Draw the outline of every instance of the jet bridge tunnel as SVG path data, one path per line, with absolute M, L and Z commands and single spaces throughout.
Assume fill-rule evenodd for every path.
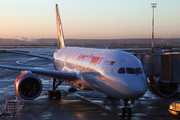
M 168 97 L 170 97 L 175 96 L 178 90 L 178 85 L 180 82 L 180 53 L 176 52 L 174 53 L 168 53 L 154 54 L 140 53 L 136 53 L 134 54 L 142 63 L 144 71 L 147 77 L 148 85 L 149 90 L 153 93 L 159 96 Z

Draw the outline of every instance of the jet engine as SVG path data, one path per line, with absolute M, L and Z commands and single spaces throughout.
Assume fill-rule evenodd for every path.
M 173 83 L 165 82 L 160 80 L 160 77 L 150 76 L 148 79 L 148 87 L 150 91 L 154 94 L 158 96 L 165 97 L 172 97 L 176 94 L 178 89 L 178 85 L 177 83 Z
M 32 100 L 36 98 L 41 94 L 42 88 L 42 83 L 39 77 L 31 73 L 24 73 L 20 75 L 19 75 L 16 79 L 14 83 L 15 90 L 20 97 L 27 100 Z

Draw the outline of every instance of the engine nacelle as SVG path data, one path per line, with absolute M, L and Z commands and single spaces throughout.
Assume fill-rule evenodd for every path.
M 148 79 L 148 89 L 154 94 L 158 96 L 165 97 L 173 97 L 177 92 L 178 88 L 178 84 L 176 83 L 169 83 L 160 81 L 160 77 L 150 76 Z
M 16 78 L 16 79 L 14 83 L 14 87 L 16 92 L 17 92 L 18 96 L 19 96 L 24 99 L 28 100 L 32 100 L 36 98 L 41 94 L 42 88 L 42 83 L 39 77 L 31 73 L 24 73 L 20 75 Z

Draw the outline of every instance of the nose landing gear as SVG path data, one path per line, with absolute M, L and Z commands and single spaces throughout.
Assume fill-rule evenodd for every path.
M 121 115 L 119 116 L 124 117 L 131 117 L 132 112 L 130 107 L 127 107 L 131 105 L 128 103 L 128 100 L 123 100 L 124 102 L 124 108 L 121 108 Z

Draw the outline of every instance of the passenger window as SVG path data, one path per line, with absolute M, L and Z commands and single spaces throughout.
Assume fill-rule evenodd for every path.
M 126 68 L 127 73 L 130 74 L 135 74 L 135 70 L 132 68 Z
M 119 74 L 124 74 L 125 72 L 125 68 L 120 68 L 118 71 Z
M 143 73 L 143 69 L 141 68 L 136 68 L 135 70 L 137 74 L 142 74 Z

